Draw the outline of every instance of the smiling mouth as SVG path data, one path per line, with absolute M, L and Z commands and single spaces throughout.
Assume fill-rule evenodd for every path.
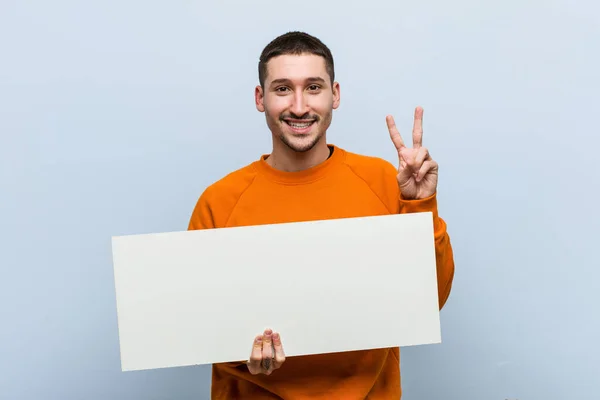
M 307 132 L 310 128 L 316 121 L 316 120 L 295 121 L 289 120 L 284 120 L 285 123 L 294 131 L 298 133 L 303 133 Z
M 285 121 L 290 127 L 301 129 L 306 128 L 312 125 L 315 121 L 313 120 L 311 121 L 301 122 Z

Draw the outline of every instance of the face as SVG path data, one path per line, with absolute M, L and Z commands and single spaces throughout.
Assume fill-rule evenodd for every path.
M 281 144 L 297 152 L 305 152 L 310 150 L 323 139 L 332 119 L 332 111 L 338 108 L 340 99 L 339 84 L 331 85 L 324 58 L 310 54 L 301 55 L 282 55 L 270 59 L 267 65 L 267 75 L 263 90 L 260 85 L 256 87 L 255 94 L 256 105 L 258 110 L 265 113 L 267 124 L 275 140 L 274 145 Z

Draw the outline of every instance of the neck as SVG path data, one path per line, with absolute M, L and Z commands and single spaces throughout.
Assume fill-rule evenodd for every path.
M 327 160 L 330 155 L 330 150 L 324 138 L 321 139 L 311 150 L 304 152 L 296 152 L 286 146 L 274 147 L 272 152 L 266 160 L 267 164 L 276 169 L 286 172 L 297 172 L 311 168 Z

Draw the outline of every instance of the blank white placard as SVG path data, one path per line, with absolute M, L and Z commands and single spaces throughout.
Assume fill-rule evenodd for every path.
M 249 357 L 254 337 L 268 327 L 280 332 L 287 357 L 324 353 L 437 343 L 441 342 L 432 213 L 405 214 L 190 231 L 112 237 L 119 336 L 123 371 L 171 367 L 245 360 Z

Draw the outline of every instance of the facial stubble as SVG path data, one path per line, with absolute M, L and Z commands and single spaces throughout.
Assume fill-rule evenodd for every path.
M 296 118 L 299 119 L 305 119 L 310 120 L 316 118 L 315 125 L 320 125 L 320 132 L 307 143 L 296 144 L 289 136 L 284 133 L 286 123 L 283 114 L 278 120 L 279 124 L 277 127 L 279 130 L 279 140 L 285 145 L 293 151 L 301 153 L 309 151 L 315 147 L 324 137 L 327 129 L 331 122 L 332 116 L 332 112 L 330 111 L 322 118 L 317 116 L 313 117 Z M 265 111 L 266 116 L 269 121 L 270 116 L 269 113 Z

